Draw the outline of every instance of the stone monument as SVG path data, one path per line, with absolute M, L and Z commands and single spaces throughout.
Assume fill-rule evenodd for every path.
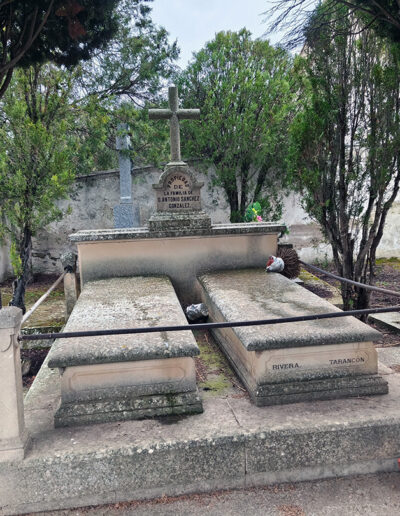
M 61 394 L 61 402 L 54 417 L 55 426 L 68 426 L 170 415 L 194 414 L 202 412 L 202 402 L 197 391 L 194 359 L 200 352 L 192 333 L 187 332 L 156 332 L 145 334 L 89 337 L 85 339 L 73 338 L 56 341 L 49 353 L 48 366 L 59 370 Z M 128 278 L 113 278 L 87 283 L 80 296 L 65 327 L 66 332 L 80 330 L 84 320 L 85 329 L 109 329 L 173 324 L 180 325 L 186 324 L 185 316 L 169 279 L 165 277 L 137 277 Z
M 199 119 L 200 109 L 180 109 L 178 103 L 178 89 L 173 85 L 169 89 L 169 109 L 149 109 L 149 118 L 170 120 L 171 159 L 160 176 L 158 183 L 153 186 L 155 194 L 155 209 L 147 227 L 130 227 L 94 230 L 89 228 L 71 235 L 70 239 L 78 247 L 81 287 L 94 280 L 119 277 L 140 276 L 168 276 L 183 306 L 201 302 L 198 275 L 208 271 L 237 269 L 247 267 L 265 267 L 266 257 L 276 254 L 278 238 L 286 228 L 284 224 L 262 222 L 231 224 L 212 224 L 210 215 L 202 211 L 201 190 L 203 183 L 199 182 L 187 164 L 181 160 L 179 122 L 183 119 Z M 130 192 L 130 187 L 125 189 Z
M 211 229 L 211 218 L 201 210 L 201 198 L 200 191 L 204 184 L 196 181 L 187 164 L 181 160 L 180 137 L 179 121 L 183 119 L 198 119 L 200 115 L 200 109 L 179 109 L 178 91 L 176 86 L 170 86 L 169 91 L 169 109 L 149 109 L 149 119 L 170 119 L 170 127 L 171 160 L 166 166 L 157 184 L 152 185 L 156 192 L 156 211 L 149 221 L 149 231 L 177 230 L 182 229 Z
M 140 217 L 138 207 L 134 206 L 132 199 L 131 159 L 127 153 L 130 143 L 128 135 L 126 135 L 116 137 L 116 147 L 118 151 L 119 159 L 120 183 L 120 203 L 114 207 L 114 228 L 125 228 L 136 227 L 140 225 Z M 119 131 L 126 130 L 127 126 L 122 124 L 118 127 Z

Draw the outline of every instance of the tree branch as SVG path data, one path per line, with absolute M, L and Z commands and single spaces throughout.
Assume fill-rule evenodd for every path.
M 0 99 L 3 94 L 4 94 L 8 87 L 10 83 L 13 73 L 14 68 L 12 68 L 8 70 L 5 78 L 0 88 Z
M 54 0 L 51 0 L 48 8 L 42 21 L 39 25 L 35 32 L 34 32 L 38 11 L 38 7 L 35 8 L 33 17 L 27 41 L 15 56 L 4 66 L 2 71 L 5 71 L 14 66 L 18 63 L 25 53 L 31 46 L 38 36 L 46 23 L 51 12 L 54 4 Z

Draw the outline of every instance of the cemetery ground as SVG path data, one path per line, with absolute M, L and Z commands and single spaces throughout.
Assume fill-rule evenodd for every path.
M 398 512 L 400 506 L 399 491 L 399 478 L 397 473 L 379 473 L 372 475 L 339 478 L 343 474 L 352 475 L 352 470 L 336 468 L 337 478 L 311 481 L 279 484 L 279 479 L 271 482 L 266 487 L 248 487 L 236 490 L 217 491 L 206 494 L 173 496 L 157 495 L 154 500 L 121 503 L 70 510 L 42 513 L 51 515 L 94 514 L 194 514 L 242 514 L 246 511 L 256 515 L 267 514 L 278 516 L 332 515 L 341 512 L 352 515 L 364 513 L 378 515 L 392 514 Z M 209 332 L 195 331 L 195 338 L 202 354 L 196 358 L 196 373 L 199 390 L 208 410 L 212 411 L 210 424 L 223 426 L 222 399 L 229 405 L 241 407 L 248 404 L 248 394 L 220 351 Z M 61 328 L 64 321 L 63 286 L 57 288 L 29 321 L 25 332 L 42 332 Z M 163 432 L 174 435 L 174 423 L 186 428 L 190 418 L 183 416 L 172 416 L 136 425 L 140 433 L 135 438 L 143 440 L 146 435 L 153 435 L 155 440 Z M 329 282 L 303 270 L 301 276 L 303 287 L 334 304 L 340 305 L 340 295 L 335 282 Z M 400 260 L 379 260 L 377 274 L 377 285 L 400 292 Z M 31 358 L 31 369 L 24 382 L 27 390 L 47 352 L 44 342 L 44 349 L 23 349 L 23 359 Z M 42 295 L 56 278 L 40 276 L 27 289 L 27 309 Z M 400 334 L 379 325 L 383 337 L 376 345 L 381 350 L 400 350 Z M 72 448 L 90 453 L 95 443 L 84 438 L 84 427 L 71 433 Z M 284 419 L 300 416 L 294 405 L 271 408 L 272 420 L 280 412 Z M 126 439 L 124 432 L 130 426 L 127 422 L 110 424 L 110 438 Z M 395 299 L 378 294 L 372 299 L 371 306 L 388 306 L 399 303 Z M 0 285 L 4 307 L 11 297 L 11 282 Z M 360 401 L 350 401 L 348 406 L 361 411 L 368 398 L 360 398 Z M 387 364 L 396 372 L 400 372 L 400 357 L 397 363 Z M 372 400 L 369 409 L 376 410 L 381 400 Z M 338 399 L 330 405 L 334 411 L 342 405 Z M 96 425 L 100 433 L 106 429 L 106 425 Z M 67 441 L 59 443 L 60 450 L 69 445 Z M 305 413 L 305 420 L 312 416 L 313 410 L 310 405 L 310 414 Z M 45 446 L 46 434 L 43 439 L 39 446 Z M 243 422 L 240 415 L 237 423 L 241 426 Z
M 246 397 L 247 393 L 240 381 L 234 373 L 209 332 L 197 331 L 195 337 L 202 354 L 196 358 L 196 370 L 197 382 L 204 398 L 217 395 L 232 395 L 236 397 Z M 51 293 L 49 297 L 34 313 L 25 324 L 23 328 L 23 332 L 34 333 L 55 332 L 60 331 L 64 323 L 64 294 L 62 283 Z M 49 343 L 45 341 L 37 343 L 26 341 L 23 346 L 21 353 L 24 374 L 23 379 L 25 393 L 28 390 L 47 355 Z M 302 287 L 340 307 L 341 301 L 338 282 L 322 274 L 317 275 L 302 268 L 300 279 L 304 282 Z M 400 259 L 394 258 L 377 260 L 377 286 L 400 292 Z M 27 287 L 26 298 L 26 306 L 28 310 L 50 286 L 55 280 L 56 276 L 36 275 L 33 283 Z M 378 348 L 395 347 L 400 346 L 400 333 L 396 328 L 370 321 L 371 326 L 378 329 L 382 333 L 382 337 L 376 344 Z M 385 294 L 374 292 L 371 298 L 371 306 L 384 307 L 398 304 L 398 298 Z M 11 298 L 12 292 L 12 284 L 10 280 L 0 284 L 2 295 L 3 306 L 7 306 Z M 397 372 L 400 372 L 400 352 L 398 362 L 387 364 Z M 334 272 L 331 265 L 327 265 L 327 270 Z
M 323 274 L 311 273 L 303 269 L 300 277 L 304 282 L 304 286 L 316 294 L 323 298 L 327 298 L 332 303 L 340 307 L 341 301 L 341 297 L 339 292 L 340 286 L 339 282 Z M 396 258 L 381 258 L 377 260 L 376 277 L 376 286 L 400 292 L 400 259 Z M 387 325 L 382 321 L 377 318 L 370 317 L 368 324 L 382 332 L 383 337 L 375 344 L 380 348 L 400 345 L 400 330 L 396 326 L 391 324 Z M 398 305 L 399 301 L 397 297 L 378 292 L 371 292 L 370 307 L 385 307 Z M 319 266 L 330 272 L 337 273 L 331 264 L 324 264 Z M 394 321 L 400 317 L 396 315 Z

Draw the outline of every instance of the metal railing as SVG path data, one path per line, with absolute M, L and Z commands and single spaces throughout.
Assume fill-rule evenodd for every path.
M 400 293 L 392 290 L 379 287 L 358 282 L 345 278 L 339 276 L 324 270 L 314 265 L 309 264 L 301 260 L 298 261 L 302 264 L 315 271 L 323 274 L 329 277 L 337 280 L 341 282 L 346 283 L 368 290 L 375 291 L 387 294 L 394 296 L 400 297 Z
M 244 327 L 281 324 L 337 318 L 382 313 L 386 313 L 400 311 L 400 305 L 395 306 L 344 311 L 324 313 L 300 316 L 255 320 L 245 321 L 223 322 L 163 326 L 98 330 L 76 331 L 72 332 L 52 333 L 47 333 L 32 335 L 18 335 L 18 341 L 32 340 L 79 338 L 98 336 L 141 334 L 160 332 L 189 331 L 198 330 L 208 330 L 226 328 Z M 316 271 L 327 275 L 340 281 L 345 282 L 364 288 L 400 297 L 400 293 L 394 291 L 360 283 L 330 273 L 300 260 L 300 263 Z M 60 282 L 63 278 L 65 274 L 64 272 L 50 288 L 35 304 L 25 315 L 23 321 L 27 319 L 41 303 Z

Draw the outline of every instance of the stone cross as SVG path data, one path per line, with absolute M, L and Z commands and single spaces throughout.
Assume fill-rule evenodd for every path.
M 178 104 L 178 90 L 176 86 L 170 86 L 168 94 L 169 98 L 169 109 L 149 109 L 149 119 L 170 119 L 170 134 L 171 156 L 171 162 L 181 162 L 180 135 L 179 120 L 186 119 L 196 119 L 200 118 L 200 109 L 179 109 Z
M 131 161 L 129 156 L 126 151 L 128 151 L 130 142 L 129 136 L 125 134 L 125 135 L 116 137 L 116 147 L 118 151 L 119 166 L 120 176 L 120 203 L 132 203 L 132 189 L 131 166 Z M 118 127 L 119 130 L 127 129 L 127 125 L 121 123 Z
M 114 207 L 114 228 L 127 228 L 140 226 L 140 222 L 139 207 L 133 204 L 132 197 L 131 159 L 127 153 L 130 143 L 129 135 L 124 135 L 116 137 L 116 147 L 118 151 L 120 184 L 120 204 Z M 127 130 L 127 124 L 120 124 L 117 130 Z

